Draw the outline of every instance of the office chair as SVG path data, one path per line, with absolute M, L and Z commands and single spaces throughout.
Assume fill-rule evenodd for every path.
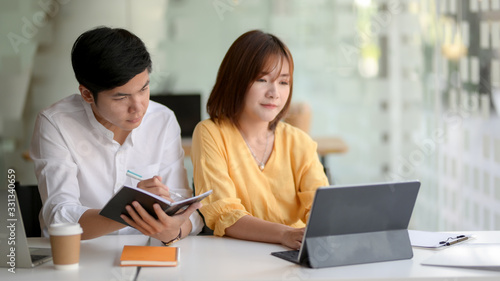
M 41 237 L 41 229 L 39 219 L 39 214 L 42 207 L 42 203 L 40 195 L 38 189 L 38 185 L 28 185 L 24 186 L 17 182 L 15 184 L 15 190 L 18 198 L 19 206 L 21 213 L 27 237 Z
M 198 235 L 203 236 L 208 236 L 213 235 L 213 230 L 212 230 L 206 225 L 204 216 L 203 215 L 198 208 L 196 211 L 201 217 L 203 221 L 203 227 L 201 231 Z M 196 196 L 194 183 L 194 179 L 193 178 L 192 189 L 192 196 Z
M 300 102 L 296 103 L 291 103 L 289 110 L 283 120 L 285 122 L 300 129 L 309 134 L 312 116 L 311 108 L 310 105 L 304 102 Z M 328 179 L 330 184 L 333 184 L 333 178 L 330 171 L 325 162 L 324 156 L 323 154 L 320 158 L 324 168 L 324 171 Z

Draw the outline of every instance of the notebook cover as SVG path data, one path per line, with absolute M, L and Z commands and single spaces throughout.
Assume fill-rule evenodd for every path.
M 122 214 L 129 215 L 125 208 L 126 205 L 130 205 L 134 201 L 139 202 L 144 209 L 153 217 L 157 218 L 156 214 L 153 207 L 153 204 L 158 203 L 168 216 L 172 216 L 180 213 L 194 203 L 200 201 L 213 192 L 211 190 L 203 194 L 193 197 L 175 202 L 170 202 L 163 198 L 151 193 L 138 188 L 134 188 L 126 186 L 123 186 L 108 202 L 99 213 L 101 215 L 121 223 L 128 225 L 120 216 Z
M 178 262 L 179 254 L 179 248 L 175 247 L 153 246 L 139 246 L 125 245 L 122 251 L 120 259 L 120 265 L 123 266 L 177 266 Z

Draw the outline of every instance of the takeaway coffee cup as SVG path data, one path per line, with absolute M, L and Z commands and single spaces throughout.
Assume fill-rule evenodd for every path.
M 63 270 L 77 269 L 79 265 L 80 245 L 81 235 L 83 231 L 79 223 L 62 223 L 60 224 L 54 224 L 50 225 L 48 231 L 49 233 L 53 259 L 53 263 L 56 269 Z

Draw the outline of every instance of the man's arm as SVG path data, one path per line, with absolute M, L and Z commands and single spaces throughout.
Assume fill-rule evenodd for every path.
M 83 218 L 84 238 L 90 229 L 85 219 L 87 218 L 89 207 L 83 206 L 79 200 L 81 191 L 79 188 L 78 175 L 79 165 L 75 162 L 71 153 L 71 149 L 66 145 L 67 141 L 62 136 L 61 131 L 68 132 L 58 126 L 56 121 L 49 119 L 45 114 L 39 114 L 36 121 L 32 142 L 30 148 L 30 154 L 35 166 L 35 173 L 37 178 L 40 195 L 43 203 L 42 211 L 42 215 L 44 227 L 48 227 L 51 223 L 80 222 L 80 218 Z
M 162 241 L 169 241 L 176 237 L 179 233 L 180 229 L 183 237 L 189 234 L 193 228 L 189 217 L 197 208 L 192 208 L 184 215 L 179 215 L 174 218 L 167 216 L 161 208 L 154 207 L 159 219 L 157 220 L 151 216 L 135 201 L 132 207 L 128 206 L 127 211 L 133 220 L 130 220 L 127 216 L 123 216 L 125 221 L 146 235 L 154 237 Z M 79 220 L 79 222 L 83 230 L 82 240 L 91 239 L 105 235 L 125 227 L 126 225 L 107 218 L 99 214 L 100 209 L 89 209 L 83 213 Z M 161 177 L 156 177 L 139 182 L 138 187 L 153 193 L 166 199 L 171 200 L 168 189 L 161 181 Z
M 79 220 L 79 224 L 80 224 L 83 230 L 82 236 L 82 240 L 93 239 L 110 233 L 126 227 L 126 225 L 120 223 L 107 218 L 103 216 L 99 215 L 100 209 L 89 209 L 83 213 Z

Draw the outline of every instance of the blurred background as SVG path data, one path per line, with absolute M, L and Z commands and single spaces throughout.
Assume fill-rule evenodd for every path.
M 27 155 L 35 117 L 40 110 L 79 90 L 71 68 L 70 53 L 73 42 L 84 31 L 100 25 L 126 28 L 138 35 L 146 44 L 153 57 L 153 72 L 151 76 L 151 96 L 196 94 L 200 96 L 200 104 L 193 104 L 193 115 L 199 108 L 202 120 L 206 118 L 205 104 L 214 82 L 219 65 L 230 44 L 241 34 L 252 29 L 258 29 L 275 34 L 287 44 L 293 54 L 295 63 L 293 101 L 310 109 L 308 117 L 299 117 L 307 121 L 307 132 L 316 139 L 341 141 L 349 150 L 327 151 L 321 156 L 335 184 L 346 184 L 419 179 L 422 184 L 410 228 L 425 230 L 500 230 L 500 224 L 500 0 L 384 1 L 356 0 L 120 0 L 0 0 L 0 180 L 6 185 L 7 169 L 13 168 L 20 184 L 36 184 L 32 163 Z M 186 168 L 191 172 L 190 158 L 186 158 Z

